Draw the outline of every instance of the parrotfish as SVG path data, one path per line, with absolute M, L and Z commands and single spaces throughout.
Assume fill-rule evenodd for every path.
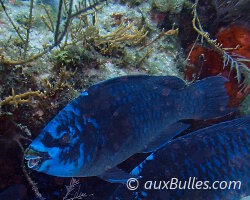
M 130 199 L 171 200 L 191 200 L 195 199 L 200 200 L 235 200 L 240 199 L 250 194 L 250 116 L 220 123 L 188 134 L 171 141 L 164 147 L 151 154 L 140 164 L 132 170 L 131 174 L 135 175 L 139 175 L 143 178 L 138 179 L 138 185 L 134 182 L 130 183 L 130 187 L 140 186 L 133 191 L 122 185 L 118 187 L 114 195 L 109 199 L 114 199 L 125 200 Z
M 90 87 L 77 98 L 70 103 L 51 120 L 37 137 L 32 142 L 25 153 L 25 158 L 28 162 L 28 167 L 34 170 L 58 177 L 81 177 L 98 176 L 111 182 L 121 181 L 127 178 L 128 174 L 115 167 L 120 163 L 127 159 L 135 153 L 144 152 L 151 152 L 162 146 L 174 137 L 189 127 L 188 123 L 182 121 L 186 119 L 207 119 L 222 116 L 232 111 L 227 106 L 228 97 L 224 85 L 227 79 L 219 76 L 212 77 L 187 85 L 182 79 L 172 76 L 130 75 L 111 79 L 95 84 Z

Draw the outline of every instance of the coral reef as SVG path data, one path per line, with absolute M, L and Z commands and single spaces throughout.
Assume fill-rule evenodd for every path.
M 59 0 L 58 8 L 54 9 L 50 5 L 40 4 L 35 1 L 22 2 L 18 1 L 11 3 L 1 0 L 0 5 L 1 13 L 0 30 L 0 136 L 1 152 L 9 152 L 10 156 L 3 156 L 0 160 L 0 167 L 5 166 L 2 159 L 7 163 L 16 166 L 17 176 L 10 170 L 5 171 L 8 176 L 0 173 L 0 177 L 6 184 L 0 185 L 1 190 L 12 184 L 27 184 L 22 178 L 23 174 L 38 199 L 42 199 L 44 191 L 41 185 L 41 180 L 37 180 L 26 171 L 22 156 L 24 149 L 31 139 L 35 137 L 46 123 L 63 107 L 85 89 L 96 82 L 120 75 L 144 73 L 163 75 L 173 75 L 182 76 L 179 68 L 183 66 L 176 58 L 184 59 L 180 53 L 182 49 L 177 39 L 178 27 L 172 26 L 168 29 L 160 30 L 152 19 L 151 15 L 152 5 L 144 1 L 130 2 L 104 1 L 81 1 L 80 4 L 65 0 Z M 56 199 L 55 194 L 48 193 L 51 199 Z M 17 156 L 16 162 L 12 163 L 13 156 Z M 66 180 L 58 185 L 63 188 Z M 7 183 L 7 177 L 15 181 Z M 50 182 L 57 182 L 52 177 Z M 63 198 L 64 192 L 59 197 Z
M 33 23 L 33 16 L 34 0 L 30 0 L 29 10 L 29 14 L 27 22 L 23 30 L 17 25 L 15 23 L 9 14 L 5 5 L 2 0 L 0 2 L 3 9 L 5 13 L 7 18 L 13 27 L 19 38 L 24 45 L 23 54 L 23 59 L 15 60 L 11 60 L 2 55 L 1 54 L 1 58 L 0 63 L 7 65 L 19 65 L 27 63 L 33 61 L 49 52 L 54 48 L 58 46 L 67 34 L 68 28 L 71 24 L 74 18 L 93 9 L 97 9 L 97 6 L 104 0 L 96 1 L 89 1 L 87 6 L 86 1 L 78 4 L 80 5 L 73 11 L 74 2 L 72 1 L 67 2 L 63 0 L 59 0 L 59 7 L 58 9 L 56 23 L 49 26 L 43 15 L 42 14 L 41 19 L 49 29 L 50 31 L 54 29 L 53 35 L 54 39 L 52 43 L 50 44 L 43 45 L 44 49 L 40 52 L 34 55 L 31 55 L 26 59 L 29 44 L 30 40 L 30 31 L 32 27 Z M 47 9 L 44 9 L 50 22 L 53 23 L 50 15 Z M 66 18 L 63 25 L 61 24 L 63 15 Z M 26 33 L 24 38 L 21 32 L 26 31 Z
M 193 12 L 194 16 L 193 21 L 193 26 L 196 31 L 198 35 L 197 39 L 201 38 L 201 43 L 207 43 L 209 47 L 202 45 L 196 44 L 197 40 L 192 46 L 188 57 L 189 61 L 189 67 L 187 67 L 186 74 L 185 78 L 190 81 L 196 78 L 203 78 L 214 75 L 221 74 L 229 79 L 230 81 L 227 85 L 227 90 L 230 96 L 229 106 L 235 106 L 239 105 L 250 92 L 249 84 L 250 76 L 249 61 L 250 63 L 249 56 L 250 56 L 248 51 L 249 47 L 250 32 L 243 26 L 236 25 L 232 25 L 228 27 L 219 29 L 219 30 L 216 36 L 218 39 L 215 40 L 211 39 L 209 33 L 202 28 L 201 23 L 198 17 L 196 7 L 199 1 L 196 1 Z

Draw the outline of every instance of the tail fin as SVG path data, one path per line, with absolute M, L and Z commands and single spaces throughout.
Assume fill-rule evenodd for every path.
M 188 96 L 188 100 L 187 104 L 189 109 L 188 114 L 191 119 L 200 119 L 202 120 L 214 118 L 221 117 L 233 111 L 232 109 L 228 109 L 227 107 L 228 99 L 229 99 L 228 95 L 226 91 L 225 84 L 228 80 L 225 78 L 221 76 L 213 76 L 196 82 L 188 87 L 186 95 Z

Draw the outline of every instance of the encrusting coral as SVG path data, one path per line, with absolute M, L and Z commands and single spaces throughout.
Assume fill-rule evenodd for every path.
M 211 39 L 209 33 L 203 30 L 200 21 L 198 17 L 197 10 L 197 5 L 199 1 L 200 0 L 196 0 L 196 1 L 193 6 L 193 19 L 192 21 L 193 27 L 197 33 L 198 33 L 201 38 L 202 43 L 204 39 L 205 39 L 207 43 L 213 47 L 223 58 L 224 62 L 224 67 L 230 65 L 231 69 L 235 69 L 236 71 L 237 76 L 236 77 L 239 84 L 241 81 L 241 74 L 244 74 L 245 78 L 245 80 L 244 85 L 248 85 L 250 81 L 249 82 L 250 76 L 250 70 L 244 62 L 250 62 L 250 59 L 234 58 L 228 53 L 228 49 L 229 51 L 230 49 L 222 47 L 222 44 L 219 44 L 216 39 Z M 238 48 L 236 47 L 238 46 L 234 47 L 232 48 Z

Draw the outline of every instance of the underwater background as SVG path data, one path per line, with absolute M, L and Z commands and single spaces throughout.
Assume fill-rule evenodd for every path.
M 66 178 L 56 177 L 30 170 L 24 160 L 24 151 L 43 129 L 65 106 L 93 84 L 119 76 L 142 74 L 168 76 L 176 76 L 184 80 L 188 84 L 216 75 L 220 75 L 230 80 L 226 84 L 226 90 L 229 97 L 228 107 L 235 109 L 233 113 L 220 118 L 208 120 L 194 120 L 183 135 L 220 122 L 248 116 L 250 112 L 250 78 L 249 74 L 250 60 L 250 0 L 143 0 L 84 0 L 80 1 L 66 0 L 0 0 L 0 199 L 22 199 L 26 200 L 45 199 L 55 200 L 60 199 L 124 199 L 114 194 L 120 185 L 107 182 L 96 177 L 78 178 Z M 135 155 L 117 166 L 127 172 L 132 170 L 150 155 L 147 153 Z M 201 199 L 193 196 L 185 199 Z M 243 196 L 250 195 L 248 186 L 248 193 Z M 169 199 L 163 196 L 159 199 Z M 137 199 L 152 199 L 141 197 Z M 234 199 L 229 196 L 227 199 Z

